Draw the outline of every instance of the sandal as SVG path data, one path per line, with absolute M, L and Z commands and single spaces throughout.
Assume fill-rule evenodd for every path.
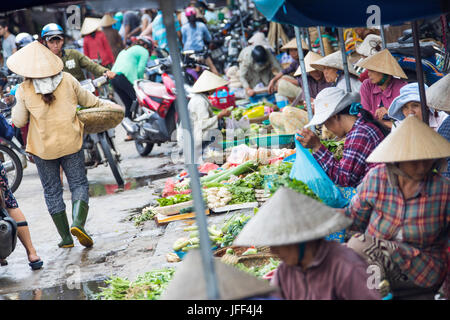
M 34 261 L 29 263 L 29 267 L 30 266 L 32 270 L 36 270 L 41 269 L 43 265 L 43 261 L 40 259 L 36 261 Z
M 36 261 L 29 262 L 29 266 L 30 266 L 32 270 L 36 270 L 41 269 L 43 265 L 43 261 L 40 259 Z M 17 222 L 17 227 L 23 227 L 28 226 L 28 225 L 27 221 L 19 221 L 21 222 Z M 6 263 L 7 265 L 7 262 Z
M 135 139 L 131 136 L 126 136 L 124 140 L 125 142 L 132 141 Z
M 4 266 L 8 265 L 8 263 L 6 259 L 0 259 L 0 266 Z

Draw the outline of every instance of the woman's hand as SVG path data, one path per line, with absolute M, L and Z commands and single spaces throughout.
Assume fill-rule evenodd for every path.
M 114 79 L 114 78 L 116 75 L 116 73 L 111 71 L 106 71 L 104 75 L 109 79 Z
M 274 78 L 269 82 L 268 89 L 268 93 L 271 94 L 275 91 L 275 89 L 276 79 Z
M 218 119 L 220 119 L 231 115 L 231 110 L 229 109 L 225 109 L 223 110 L 217 115 Z
M 375 118 L 378 120 L 382 120 L 384 116 L 385 115 L 389 112 L 388 111 L 385 107 L 382 107 L 378 108 L 375 112 Z
M 255 91 L 253 89 L 249 88 L 248 89 L 247 87 L 246 92 L 249 97 L 251 97 L 255 95 Z
M 320 138 L 314 133 L 311 130 L 303 128 L 297 132 L 300 136 L 296 136 L 296 139 L 301 143 L 303 147 L 311 149 L 315 152 L 318 151 L 318 150 L 321 146 Z

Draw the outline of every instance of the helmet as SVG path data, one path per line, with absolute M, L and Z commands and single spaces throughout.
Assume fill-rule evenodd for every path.
M 137 42 L 138 41 L 141 41 L 148 45 L 150 51 L 151 50 L 153 49 L 153 43 L 151 37 L 147 36 L 140 36 L 136 37 Z
M 16 45 L 18 48 L 19 49 L 34 41 L 34 39 L 29 33 L 23 32 L 24 33 L 19 33 L 16 37 Z
M 51 23 L 44 26 L 41 33 L 41 38 L 42 38 L 48 37 L 54 35 L 59 35 L 63 36 L 64 34 L 64 32 L 61 26 L 55 23 Z
M 251 53 L 251 55 L 254 61 L 259 64 L 265 64 L 268 60 L 268 56 L 266 50 L 263 46 L 258 45 L 254 47 Z
M 185 16 L 187 17 L 192 16 L 196 16 L 197 12 L 195 8 L 193 7 L 187 7 L 185 10 Z

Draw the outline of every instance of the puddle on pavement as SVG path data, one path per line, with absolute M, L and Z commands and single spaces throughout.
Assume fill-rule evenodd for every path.
M 27 290 L 14 293 L 0 294 L 0 300 L 96 300 L 95 295 L 101 292 L 101 288 L 108 287 L 103 280 L 96 280 L 83 283 L 80 284 L 78 288 L 69 288 L 66 284 L 54 287 L 42 289 Z
M 153 181 L 167 178 L 175 176 L 178 172 L 174 167 L 174 170 L 158 170 L 149 174 L 144 176 L 127 179 L 126 180 L 124 191 L 125 190 L 129 190 L 135 189 L 149 185 Z M 89 183 L 89 195 L 92 197 L 100 196 L 108 194 L 113 194 L 119 192 L 123 190 L 119 190 L 117 184 L 106 184 L 103 182 L 92 180 Z

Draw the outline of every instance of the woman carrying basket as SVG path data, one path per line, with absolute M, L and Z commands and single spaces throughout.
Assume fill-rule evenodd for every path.
M 78 81 L 68 73 L 62 71 L 64 66 L 61 59 L 40 43 L 35 41 L 17 52 L 8 59 L 7 64 L 10 70 L 24 77 L 25 81 L 21 84 L 16 93 L 17 102 L 12 114 L 12 121 L 19 128 L 29 123 L 29 127 L 26 151 L 33 155 L 44 191 L 45 201 L 50 214 L 62 239 L 58 246 L 65 248 L 74 246 L 72 235 L 76 236 L 81 244 L 86 247 L 93 246 L 93 240 L 84 229 L 89 207 L 88 182 L 85 171 L 84 160 L 82 149 L 84 126 L 77 116 L 77 106 L 90 107 L 96 107 L 103 106 L 104 102 L 87 90 L 83 89 Z M 61 165 L 67 177 L 72 197 L 72 214 L 73 220 L 70 229 L 68 222 L 59 173 Z

